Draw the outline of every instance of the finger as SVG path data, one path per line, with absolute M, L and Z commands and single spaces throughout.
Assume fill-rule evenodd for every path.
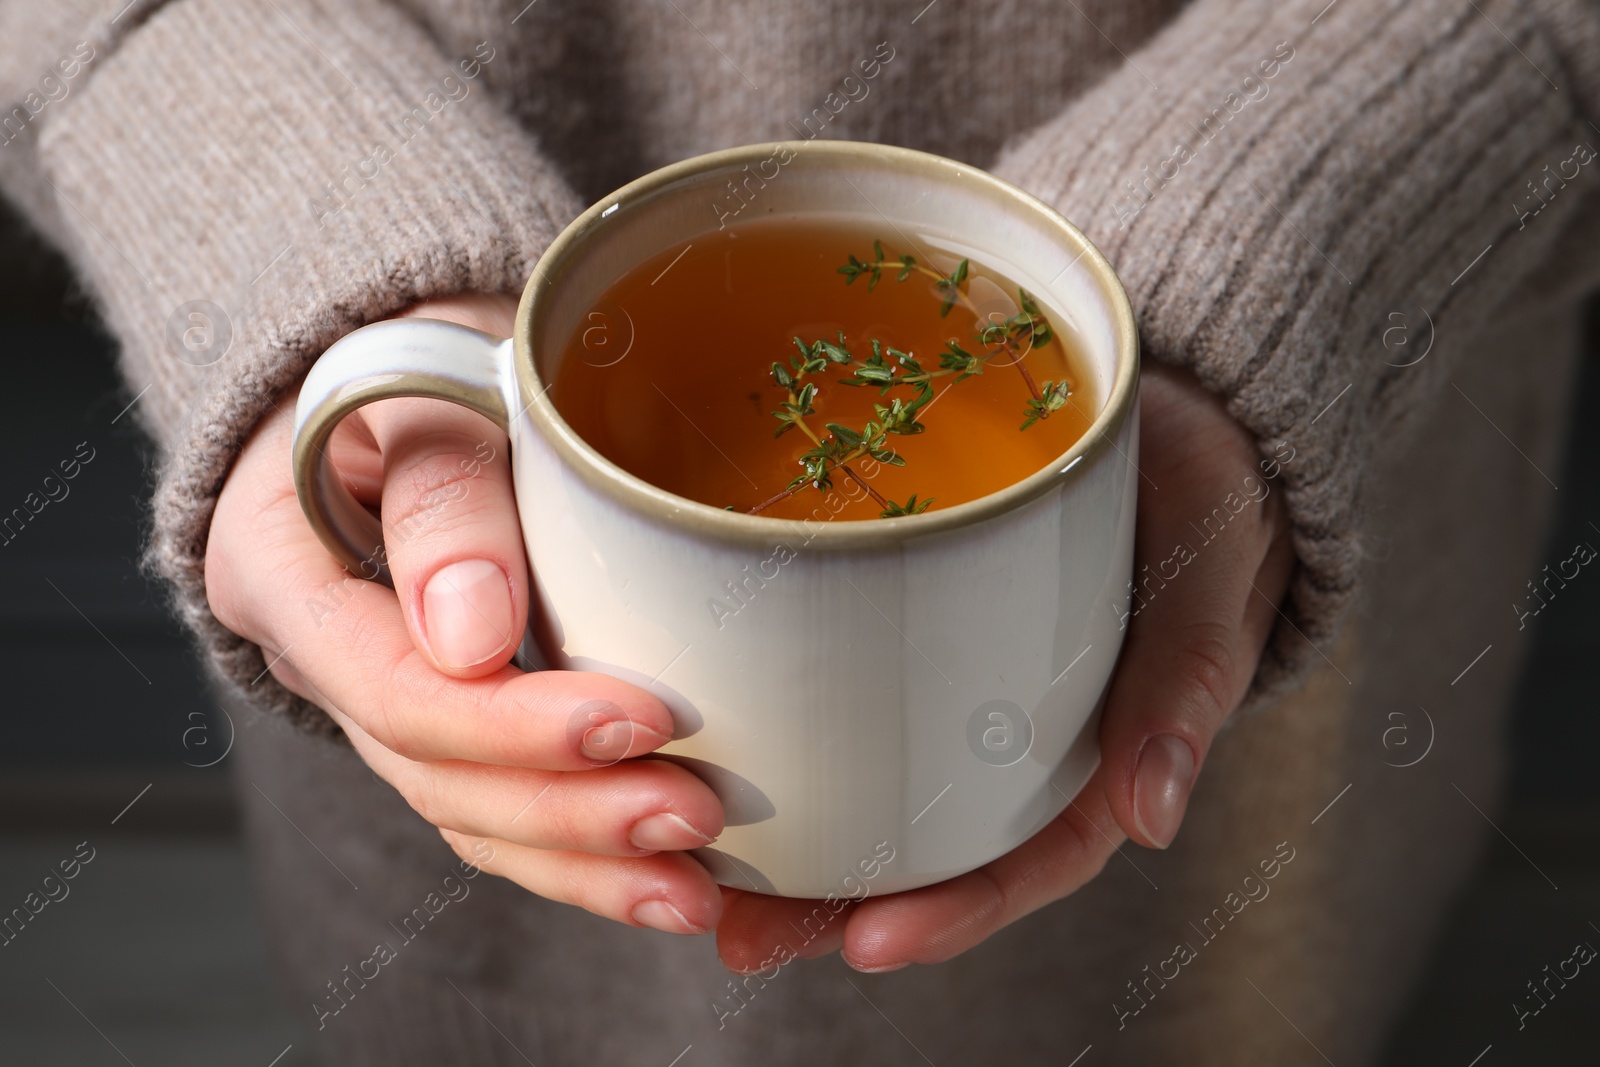
M 1135 551 L 1137 569 L 1126 642 L 1109 692 L 1100 737 L 1110 809 L 1128 836 L 1146 847 L 1167 848 L 1179 829 L 1192 787 L 1215 734 L 1245 694 L 1274 619 L 1290 561 L 1281 496 L 1259 474 L 1254 442 L 1208 394 L 1174 392 L 1162 378 L 1151 380 L 1161 417 L 1148 420 L 1148 475 L 1158 488 L 1142 485 Z
M 371 430 L 364 421 L 366 413 L 376 409 L 369 407 L 352 414 L 336 428 L 326 447 L 338 476 L 359 502 L 376 508 L 381 498 L 383 483 L 383 459 Z M 513 333 L 517 301 L 516 297 L 504 294 L 478 293 L 462 293 L 422 301 L 399 313 L 396 317 L 422 317 L 454 322 L 497 337 L 509 337 Z
M 544 851 L 490 838 L 485 848 L 481 839 L 441 829 L 442 836 L 461 857 L 490 873 L 505 877 L 540 897 L 581 907 L 593 913 L 620 922 L 681 934 L 704 934 L 717 927 L 723 900 L 708 871 L 690 856 L 680 852 L 665 852 L 643 858 L 620 858 L 593 856 L 578 852 Z
M 546 772 L 452 761 L 420 764 L 387 751 L 345 714 L 332 712 L 365 762 L 393 786 L 429 824 L 465 835 L 499 839 L 528 847 L 634 857 L 660 851 L 692 849 L 710 844 L 723 829 L 723 809 L 707 785 L 692 773 L 666 760 L 636 760 L 585 773 Z
M 855 902 L 841 899 L 831 901 L 776 897 L 725 887 L 723 911 L 718 927 L 718 955 L 726 968 L 742 975 L 769 970 L 787 956 L 813 960 L 840 950 L 844 943 L 846 926 Z
M 1106 804 L 1102 777 L 1098 772 L 1063 813 L 1017 849 L 970 873 L 920 889 L 861 902 L 849 918 L 842 953 L 849 966 L 868 973 L 894 970 L 911 963 L 940 963 L 971 949 L 1001 929 L 1048 904 L 1067 896 L 1098 875 L 1123 837 Z
M 483 415 L 439 400 L 406 398 L 381 401 L 363 409 L 364 420 L 383 458 L 381 508 L 385 554 L 404 619 L 416 645 L 438 670 L 464 678 L 491 674 L 511 659 L 526 627 L 529 584 L 504 433 Z
M 414 645 L 393 591 L 353 577 L 335 562 L 304 520 L 288 476 L 290 424 L 287 416 L 273 416 L 247 444 L 219 498 L 207 551 L 206 586 L 213 613 L 230 630 L 261 646 L 276 675 L 286 666 L 298 677 L 302 695 L 324 707 L 339 707 L 387 749 L 414 760 L 458 759 L 478 763 L 557 770 L 585 770 L 649 752 L 669 741 L 674 727 L 670 712 L 652 694 L 607 675 L 578 672 L 522 673 L 508 666 L 482 678 L 458 679 L 441 674 Z

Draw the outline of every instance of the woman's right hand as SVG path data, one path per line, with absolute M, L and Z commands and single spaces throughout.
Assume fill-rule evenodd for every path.
M 670 711 L 650 693 L 604 674 L 554 671 L 527 674 L 509 665 L 526 626 L 530 589 L 504 432 L 478 414 L 434 399 L 394 399 L 371 404 L 345 419 L 329 443 L 329 457 L 360 502 L 380 508 L 393 589 L 351 576 L 322 545 L 301 512 L 291 476 L 293 394 L 253 432 L 225 483 L 210 528 L 204 579 L 212 612 L 227 628 L 260 646 L 271 673 L 284 687 L 327 710 L 371 768 L 400 792 L 461 856 L 540 895 L 620 921 L 682 934 L 715 929 L 723 900 L 708 872 L 684 850 L 710 843 L 723 829 L 723 810 L 711 790 L 693 774 L 666 760 L 639 758 L 668 742 L 674 729 Z M 406 313 L 456 322 L 508 337 L 516 301 L 481 294 L 425 302 Z

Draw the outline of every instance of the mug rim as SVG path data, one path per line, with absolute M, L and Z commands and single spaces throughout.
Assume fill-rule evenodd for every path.
M 980 168 L 933 153 L 875 142 L 818 139 L 762 142 L 721 149 L 677 161 L 636 178 L 591 205 L 560 232 L 536 262 L 518 304 L 513 335 L 515 375 L 521 407 L 564 464 L 595 489 L 642 516 L 717 541 L 767 545 L 802 530 L 806 548 L 862 549 L 890 547 L 922 536 L 961 529 L 1010 512 L 1079 477 L 1111 448 L 1134 408 L 1137 395 L 1140 351 L 1131 304 L 1121 283 L 1103 253 L 1061 213 L 1032 194 Z M 1004 197 L 1020 201 L 1055 229 L 1059 244 L 1078 253 L 1073 265 L 1085 265 L 1110 305 L 1116 364 L 1105 403 L 1082 435 L 1070 448 L 1030 475 L 971 501 L 910 516 L 824 521 L 763 516 L 725 510 L 671 492 L 642 479 L 608 459 L 573 430 L 556 409 L 537 370 L 532 349 L 533 312 L 562 279 L 565 268 L 588 233 L 621 205 L 705 172 L 756 163 L 784 147 L 798 155 L 814 151 L 844 163 L 869 159 L 906 169 L 957 170 L 961 179 L 979 182 Z

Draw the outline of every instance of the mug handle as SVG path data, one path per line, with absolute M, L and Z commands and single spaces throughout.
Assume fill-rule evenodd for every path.
M 332 469 L 324 448 L 340 420 L 364 405 L 389 397 L 423 397 L 450 401 L 484 415 L 509 433 L 508 386 L 514 386 L 513 342 L 458 324 L 422 318 L 404 318 L 375 323 L 353 331 L 330 346 L 312 367 L 301 388 L 296 406 L 291 468 L 298 498 L 309 524 L 330 552 L 351 574 L 392 586 L 379 520 L 357 502 Z

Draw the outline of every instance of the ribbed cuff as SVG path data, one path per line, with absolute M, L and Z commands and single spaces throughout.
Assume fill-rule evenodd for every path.
M 1355 593 L 1362 556 L 1361 480 L 1374 448 L 1401 446 L 1417 411 L 1447 390 L 1454 362 L 1517 282 L 1550 260 L 1582 197 L 1554 198 L 1538 218 L 1522 219 L 1510 208 L 1520 195 L 1537 206 L 1525 183 L 1572 156 L 1575 142 L 1600 142 L 1587 121 L 1597 94 L 1597 50 L 1575 54 L 1600 31 L 1600 11 L 1591 5 L 1542 0 L 1536 14 L 1508 0 L 1465 5 L 1434 0 L 1382 4 L 1264 5 L 1246 0 L 1200 0 L 1096 89 L 1047 124 L 1008 145 L 992 170 L 1057 207 L 1106 252 L 1129 291 L 1148 358 L 1190 368 L 1257 437 L 1265 459 L 1287 442 L 1296 458 L 1281 467 L 1298 566 L 1246 703 L 1253 707 L 1293 683 L 1326 652 Z M 1426 337 L 1425 313 L 1438 340 L 1424 363 L 1398 346 L 1397 322 Z M 1572 273 L 1594 272 L 1600 250 L 1562 247 Z M 1570 37 L 1558 48 L 1542 18 Z M 1600 182 L 1599 160 L 1579 180 Z
M 358 0 L 325 7 L 303 0 L 248 5 L 224 0 L 188 0 L 159 8 L 97 60 L 94 76 L 42 132 L 41 158 L 102 315 L 123 344 L 122 363 L 138 416 L 162 447 L 146 566 L 170 583 L 177 611 L 225 676 L 314 729 L 332 729 L 325 715 L 263 677 L 260 649 L 222 628 L 206 605 L 203 568 L 210 519 L 230 466 L 252 428 L 334 339 L 421 299 L 465 291 L 519 293 L 541 250 L 583 206 L 483 86 L 484 65 L 497 61 L 492 42 L 460 56 L 442 54 L 391 6 Z

